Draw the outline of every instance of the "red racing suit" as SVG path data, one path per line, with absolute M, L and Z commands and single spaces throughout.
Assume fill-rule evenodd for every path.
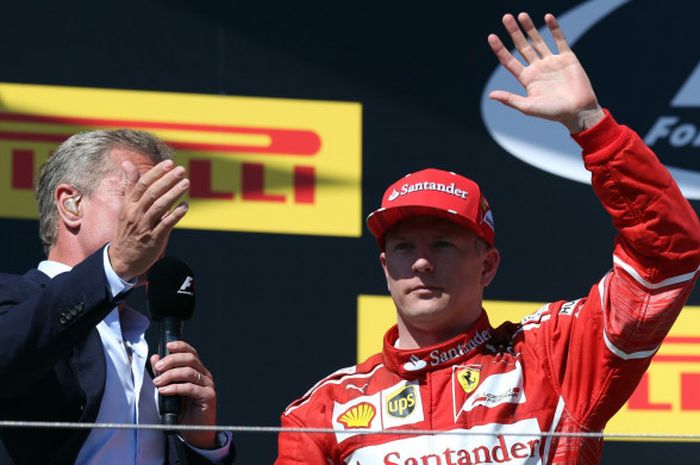
M 314 386 L 306 395 L 289 406 L 282 416 L 282 426 L 296 428 L 334 428 L 336 433 L 281 432 L 277 465 L 381 464 L 396 465 L 550 464 L 599 464 L 602 440 L 595 438 L 530 435 L 543 432 L 598 432 L 630 396 L 687 299 L 700 265 L 700 226 L 697 216 L 661 163 L 633 130 L 617 124 L 607 112 L 604 121 L 573 137 L 582 148 L 586 168 L 591 171 L 593 188 L 611 217 L 618 232 L 614 248 L 613 267 L 582 299 L 546 304 L 518 324 L 506 323 L 493 329 L 485 312 L 467 332 L 435 346 L 403 351 L 394 347 L 398 336 L 396 326 L 385 335 L 383 352 L 356 366 L 337 371 Z M 360 434 L 372 430 L 423 430 L 412 434 Z M 427 434 L 425 430 L 438 430 L 465 434 Z

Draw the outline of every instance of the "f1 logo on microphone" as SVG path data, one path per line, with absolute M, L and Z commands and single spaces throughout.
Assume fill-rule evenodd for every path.
M 194 288 L 193 290 L 194 282 L 194 278 L 190 276 L 187 276 L 177 292 L 179 294 L 184 294 L 192 296 L 194 295 Z

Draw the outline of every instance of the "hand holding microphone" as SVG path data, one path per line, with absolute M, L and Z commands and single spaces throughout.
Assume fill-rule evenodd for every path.
M 156 263 L 148 273 L 148 301 L 152 320 L 160 323 L 160 334 L 159 353 L 151 356 L 151 362 L 155 375 L 154 381 L 159 393 L 159 407 L 163 424 L 170 425 L 183 424 L 212 425 L 216 424 L 216 394 L 214 382 L 211 374 L 202 363 L 196 350 L 182 339 L 183 322 L 192 317 L 195 301 L 195 285 L 193 273 L 187 265 L 177 258 L 165 257 Z M 216 448 L 216 433 L 212 431 L 182 431 L 181 435 L 191 445 L 202 448 Z

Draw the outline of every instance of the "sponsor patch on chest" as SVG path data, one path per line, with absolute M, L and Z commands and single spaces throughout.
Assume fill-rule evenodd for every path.
M 479 383 L 480 377 L 481 365 L 469 365 L 462 368 L 457 369 L 456 373 L 456 377 L 459 384 L 463 389 L 465 393 L 469 394 L 475 390 Z
M 536 419 L 526 419 L 510 425 L 493 424 L 476 427 L 466 430 L 462 429 L 450 430 L 449 434 L 429 436 L 422 435 L 361 447 L 350 453 L 343 461 L 350 465 L 367 465 L 374 464 L 397 465 L 461 465 L 494 464 L 532 465 L 539 464 L 543 445 L 541 437 L 531 435 L 541 432 Z
M 484 373 L 480 365 L 457 365 L 452 368 L 452 390 L 454 419 L 456 423 L 463 412 L 470 412 L 478 407 L 492 408 L 507 403 L 521 404 L 527 402 L 523 386 L 522 366 L 517 360 L 511 368 L 507 371 L 492 373 Z
M 423 422 L 424 418 L 423 405 L 418 381 L 401 381 L 395 385 L 371 395 L 360 396 L 345 403 L 334 402 L 332 422 L 332 427 L 342 431 L 335 434 L 338 443 L 356 435 L 365 433 L 370 430 L 376 430 L 403 426 Z

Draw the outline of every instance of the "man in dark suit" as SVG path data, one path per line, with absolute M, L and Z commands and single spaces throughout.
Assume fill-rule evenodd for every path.
M 161 360 L 155 354 L 151 359 L 155 379 L 147 371 L 148 346 L 143 335 L 148 323 L 145 317 L 122 304 L 130 289 L 143 282 L 143 275 L 164 252 L 171 230 L 187 211 L 187 204 L 177 202 L 190 186 L 183 167 L 173 165 L 171 150 L 151 134 L 136 131 L 118 130 L 79 133 L 64 142 L 43 166 L 37 185 L 41 238 L 48 258 L 23 276 L 0 274 L 0 418 L 10 420 L 135 423 L 158 423 L 157 395 L 180 395 L 183 401 L 179 424 L 216 425 L 216 390 L 211 374 L 201 362 L 194 348 L 182 341 L 168 343 L 171 354 Z M 9 428 L 0 430 L 0 438 L 15 464 L 162 464 L 185 458 L 190 463 L 231 463 L 233 456 L 230 435 L 208 431 L 179 431 L 179 438 L 166 441 L 161 431 L 121 429 L 41 429 Z

